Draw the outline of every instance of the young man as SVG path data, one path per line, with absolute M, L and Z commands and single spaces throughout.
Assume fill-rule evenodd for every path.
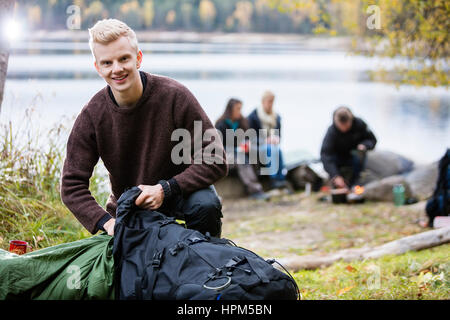
M 108 85 L 98 92 L 80 112 L 69 135 L 61 182 L 61 198 L 64 203 L 89 232 L 94 234 L 100 229 L 113 236 L 117 200 L 126 188 L 138 185 L 142 192 L 136 200 L 136 205 L 146 209 L 160 211 L 168 215 L 184 219 L 188 227 L 216 236 L 221 236 L 221 204 L 212 184 L 227 174 L 227 165 L 223 148 L 215 153 L 216 161 L 210 164 L 196 162 L 175 164 L 171 157 L 172 151 L 177 142 L 172 140 L 172 132 L 177 129 L 187 129 L 194 144 L 194 121 L 201 121 L 202 133 L 214 127 L 196 99 L 188 89 L 173 79 L 138 71 L 143 60 L 134 31 L 122 22 L 114 19 L 106 19 L 96 23 L 93 28 L 89 29 L 91 50 L 95 60 L 94 65 L 98 73 Z M 94 199 L 89 190 L 89 180 L 100 157 L 109 173 L 111 193 L 104 210 Z M 211 142 L 200 141 L 201 153 Z
M 328 129 L 323 141 L 321 149 L 321 159 L 325 170 L 329 175 L 335 188 L 350 188 L 357 184 L 360 174 L 363 169 L 365 160 L 365 151 L 374 149 L 377 141 L 374 135 L 367 125 L 362 119 L 355 117 L 348 107 L 342 106 L 333 111 L 333 123 Z M 344 179 L 342 172 L 343 167 L 351 168 L 351 172 L 348 178 Z
M 249 126 L 249 128 L 255 129 L 258 134 L 257 146 L 260 151 L 258 154 L 265 155 L 263 162 L 268 164 L 269 168 L 273 168 L 270 175 L 271 185 L 272 188 L 283 188 L 287 186 L 282 153 L 280 148 L 281 118 L 273 109 L 273 107 L 275 96 L 271 91 L 265 91 L 262 97 L 261 105 L 252 111 L 247 118 Z M 259 130 L 264 129 L 267 134 L 263 136 L 259 136 Z M 274 130 L 278 130 L 276 134 Z

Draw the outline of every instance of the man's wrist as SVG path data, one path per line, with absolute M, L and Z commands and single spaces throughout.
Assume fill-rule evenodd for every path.
M 97 223 L 96 225 L 98 230 L 107 231 L 104 228 L 105 223 L 112 219 L 111 214 L 110 216 L 107 212 Z
M 171 196 L 173 197 L 181 194 L 182 193 L 180 188 L 177 182 L 174 178 L 170 178 L 172 179 L 167 180 L 171 188 Z
M 164 195 L 164 199 L 170 199 L 172 195 L 172 190 L 170 184 L 165 180 L 162 180 L 158 181 L 158 184 L 161 185 L 163 192 Z

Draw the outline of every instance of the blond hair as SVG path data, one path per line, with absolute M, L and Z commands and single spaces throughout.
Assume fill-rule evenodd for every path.
M 275 97 L 274 93 L 268 90 L 267 90 L 263 93 L 262 98 L 262 100 L 264 100 L 268 98 L 273 98 Z
M 127 37 L 132 47 L 137 52 L 139 51 L 137 38 L 135 32 L 127 25 L 123 22 L 119 20 L 115 19 L 104 19 L 97 22 L 93 27 L 88 29 L 90 37 L 89 44 L 92 54 L 95 58 L 93 47 L 94 43 L 107 44 L 116 40 L 122 36 Z

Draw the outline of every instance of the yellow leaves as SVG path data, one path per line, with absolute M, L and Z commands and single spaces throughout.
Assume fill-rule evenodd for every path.
M 443 271 L 438 274 L 434 274 L 431 272 L 426 272 L 422 271 L 418 276 L 412 279 L 413 282 L 417 283 L 417 284 L 421 290 L 427 290 L 429 286 L 438 287 L 445 284 L 445 275 Z
M 250 27 L 251 20 L 251 16 L 253 11 L 253 6 L 251 2 L 249 1 L 240 1 L 236 3 L 236 8 L 233 14 L 234 17 L 238 22 L 241 27 L 248 28 Z
M 175 10 L 169 10 L 166 16 L 166 20 L 165 18 L 167 24 L 170 25 L 171 25 L 175 22 L 176 18 L 176 14 Z
M 120 11 L 125 14 L 129 13 L 131 11 L 138 11 L 140 8 L 138 1 L 134 0 L 129 2 L 123 3 L 120 7 Z
M 340 296 L 346 293 L 355 287 L 356 286 L 349 286 L 351 287 L 346 287 L 341 289 L 337 291 L 337 296 Z
M 355 272 L 358 270 L 350 265 L 348 265 L 344 268 L 348 271 L 351 272 Z
M 89 6 L 89 7 L 84 10 L 84 14 L 85 16 L 94 15 L 100 15 L 103 10 L 103 3 L 102 5 L 101 1 L 93 1 Z
M 214 5 L 214 3 L 209 0 L 201 0 L 200 4 L 199 5 L 199 15 L 201 20 L 205 23 L 213 21 L 216 16 L 216 9 Z
M 143 5 L 143 15 L 144 23 L 146 27 L 150 27 L 152 25 L 154 17 L 154 5 L 152 0 L 146 0 Z

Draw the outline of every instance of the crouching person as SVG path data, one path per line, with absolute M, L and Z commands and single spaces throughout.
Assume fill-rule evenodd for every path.
M 367 125 L 362 119 L 355 117 L 349 108 L 343 106 L 336 109 L 333 114 L 333 123 L 328 129 L 323 141 L 321 149 L 321 160 L 325 170 L 329 175 L 335 188 L 350 188 L 358 183 L 360 174 L 364 167 L 366 150 L 373 150 L 377 142 L 374 135 Z M 351 169 L 345 174 L 345 169 Z
M 61 198 L 63 202 L 87 230 L 93 234 L 101 229 L 113 235 L 118 197 L 129 187 L 138 186 L 142 191 L 135 204 L 144 209 L 159 211 L 185 220 L 187 227 L 216 236 L 221 235 L 221 203 L 212 184 L 227 174 L 226 155 L 220 143 L 220 149 L 216 149 L 214 162 L 175 163 L 172 159 L 172 150 L 178 143 L 171 138 L 175 129 L 183 129 L 190 134 L 194 144 L 194 123 L 200 121 L 202 132 L 215 128 L 194 96 L 186 87 L 172 79 L 139 71 L 143 58 L 134 31 L 121 21 L 109 19 L 97 22 L 90 31 L 90 43 L 95 69 L 107 84 L 82 109 L 76 119 L 68 139 L 61 181 Z M 108 171 L 112 192 L 106 204 L 106 210 L 98 204 L 89 191 L 89 179 L 100 158 Z M 201 153 L 211 143 L 200 141 Z M 194 157 L 194 148 L 189 148 L 188 158 Z

